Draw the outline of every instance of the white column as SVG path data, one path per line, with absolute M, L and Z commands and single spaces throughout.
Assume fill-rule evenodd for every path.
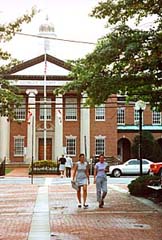
M 55 159 L 60 156 L 63 152 L 63 100 L 62 95 L 58 95 L 60 96 L 56 97 L 55 112 Z
M 36 89 L 28 89 L 27 88 L 26 93 L 28 96 L 28 112 L 29 120 L 28 118 L 27 141 L 26 159 L 26 162 L 30 163 L 32 159 L 32 152 L 33 154 L 33 159 L 35 160 L 35 132 L 36 114 L 35 97 L 38 92 Z
M 4 116 L 0 117 L 0 160 L 3 160 L 5 156 L 8 163 L 9 158 L 10 142 L 10 123 L 7 119 L 7 117 L 2 117 Z
M 84 107 L 84 104 L 86 100 L 86 95 L 85 93 L 82 97 L 81 102 L 81 115 L 80 122 L 81 120 L 80 127 L 81 125 L 80 132 L 80 152 L 83 153 L 87 154 L 87 160 L 91 159 L 90 158 L 90 111 L 89 107 Z

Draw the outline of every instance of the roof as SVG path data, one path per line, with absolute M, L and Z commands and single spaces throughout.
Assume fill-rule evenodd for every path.
M 45 61 L 45 54 L 41 55 L 37 57 L 24 62 L 19 64 L 14 67 L 9 71 L 8 70 L 7 74 L 12 74 L 25 69 L 32 66 Z M 50 62 L 54 64 L 67 70 L 70 70 L 70 66 L 65 62 L 64 61 L 52 56 L 48 54 L 46 54 L 46 61 Z
M 41 75 L 40 73 L 41 71 L 36 70 L 38 71 L 35 72 L 39 74 L 34 74 L 34 70 L 30 71 L 29 67 L 30 68 L 36 65 L 41 64 L 46 61 L 50 63 L 51 65 L 52 70 L 52 74 L 48 74 L 49 72 L 48 70 L 46 74 L 47 86 L 49 81 L 50 81 L 49 85 L 52 86 L 57 86 L 64 85 L 66 81 L 71 81 L 72 79 L 68 76 L 70 69 L 71 69 L 69 64 L 68 64 L 64 61 L 57 58 L 48 54 L 44 54 L 16 65 L 3 75 L 3 78 L 7 80 L 13 80 L 12 84 L 19 86 L 37 85 L 38 87 L 40 80 L 40 86 L 41 86 L 44 79 L 44 70 Z M 31 74 L 28 73 L 31 72 Z M 57 72 L 56 70 L 57 67 Z M 32 83 L 30 82 L 33 81 Z

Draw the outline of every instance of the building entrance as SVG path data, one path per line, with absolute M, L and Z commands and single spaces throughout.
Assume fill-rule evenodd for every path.
M 47 138 L 46 141 L 46 160 L 52 160 L 52 138 Z M 39 155 L 39 160 L 44 160 L 44 138 L 39 138 L 39 153 L 38 157 Z

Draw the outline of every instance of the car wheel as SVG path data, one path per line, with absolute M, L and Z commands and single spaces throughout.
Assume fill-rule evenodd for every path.
M 113 176 L 116 177 L 120 177 L 121 175 L 121 171 L 118 169 L 114 169 L 113 172 Z

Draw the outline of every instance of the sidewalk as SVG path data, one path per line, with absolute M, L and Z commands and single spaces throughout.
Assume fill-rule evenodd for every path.
M 108 195 L 103 209 L 99 209 L 96 200 L 95 185 L 91 184 L 88 188 L 88 197 L 89 209 L 78 209 L 77 207 L 76 192 L 71 187 L 69 183 L 61 185 L 51 185 L 52 181 L 52 178 L 47 178 L 44 185 L 37 185 L 33 184 L 19 185 L 12 184 L 6 185 L 0 184 L 0 217 L 1 221 L 0 228 L 0 240 L 74 240 L 115 240 L 162 240 L 162 209 L 157 207 L 158 206 L 147 201 L 143 201 L 138 198 L 133 197 L 128 194 L 126 185 L 122 184 L 114 185 L 108 183 Z

